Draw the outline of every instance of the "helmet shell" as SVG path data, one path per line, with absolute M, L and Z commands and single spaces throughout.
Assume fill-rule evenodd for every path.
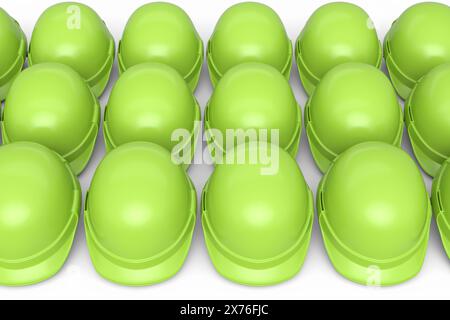
M 436 175 L 439 170 L 441 165 L 450 155 L 450 62 L 438 66 L 434 68 L 417 82 L 405 104 L 406 120 L 408 131 L 415 155 L 424 171 L 432 176 Z
M 290 74 L 292 59 L 292 46 L 282 22 L 278 15 L 269 7 L 263 4 L 255 2 L 243 2 L 232 6 L 225 11 L 220 18 L 208 43 L 207 57 L 210 76 L 213 85 L 215 86 L 217 82 L 228 70 L 237 65 L 244 62 L 258 62 L 270 65 L 274 67 L 288 79 Z
M 12 85 L 5 105 L 2 123 L 2 130 L 4 143 L 19 141 L 33 141 L 44 145 L 56 151 L 66 159 L 77 174 L 83 170 L 87 163 L 93 150 L 99 127 L 99 118 L 100 108 L 97 100 L 81 77 L 76 72 L 66 65 L 55 63 L 43 63 L 31 67 L 23 71 L 15 80 Z
M 387 67 L 393 83 L 398 93 L 403 99 L 407 98 L 417 81 L 429 71 L 436 66 L 446 62 L 450 62 L 450 38 L 448 35 L 450 32 L 450 7 L 445 4 L 433 2 L 423 2 L 412 6 L 403 12 L 399 18 L 395 21 L 385 38 L 384 53 Z
M 321 171 L 325 172 L 335 157 L 353 145 L 367 141 L 379 141 L 389 143 L 397 146 L 401 144 L 403 129 L 403 114 L 394 89 L 389 80 L 382 71 L 368 64 L 356 63 L 344 63 L 330 70 L 321 80 L 306 105 L 305 114 L 306 129 L 312 153 L 315 161 Z
M 373 22 L 364 10 L 354 4 L 343 2 L 336 2 L 326 4 L 317 9 L 309 19 L 298 37 L 296 45 L 296 57 L 302 84 L 308 95 L 311 95 L 314 89 L 325 74 L 334 67 L 342 63 L 353 62 L 365 63 L 379 68 L 382 60 L 382 49 Z
M 172 135 L 176 130 L 183 129 L 189 132 L 189 140 L 184 142 L 182 150 L 190 153 L 189 162 L 193 157 L 197 134 L 196 123 L 200 121 L 200 108 L 192 92 L 177 71 L 167 65 L 156 63 L 142 63 L 126 70 L 113 87 L 105 113 L 104 131 L 105 143 L 108 150 L 132 141 L 145 141 L 157 143 L 172 152 L 182 152 L 174 149 L 181 142 L 172 140 Z
M 440 170 L 437 175 L 433 181 L 432 190 L 432 198 L 433 209 L 437 224 L 441 237 L 442 242 L 447 255 L 450 260 L 450 179 L 449 160 L 446 160 L 443 164 Z
M 98 167 L 93 177 L 86 201 L 85 223 L 88 245 L 92 261 L 99 274 L 111 281 L 127 285 L 147 285 L 160 282 L 174 275 L 181 267 L 188 252 L 195 224 L 196 206 L 195 190 L 185 171 L 171 161 L 170 153 L 159 145 L 147 142 L 132 142 L 118 147 L 107 154 Z
M 211 133 L 214 148 L 223 151 L 229 148 L 230 141 L 226 141 L 228 129 L 241 130 L 267 130 L 267 138 L 270 142 L 272 134 L 277 130 L 279 134 L 279 145 L 293 156 L 297 153 L 301 132 L 301 112 L 288 81 L 273 67 L 259 63 L 244 63 L 230 69 L 217 85 L 207 105 L 205 113 L 205 130 L 215 129 Z M 259 139 L 263 140 L 262 132 L 257 131 L 255 137 L 248 135 L 251 140 Z M 220 133 L 223 139 L 216 136 Z
M 70 250 L 77 225 L 81 199 L 81 190 L 78 182 L 65 160 L 54 152 L 39 144 L 28 142 L 17 142 L 0 147 L 0 216 L 0 284 L 14 286 L 27 285 L 42 281 L 54 275 L 62 266 Z
M 15 76 L 21 71 L 26 58 L 26 46 L 27 48 L 26 38 L 18 23 L 1 8 L 0 9 L 0 46 L 2 49 L 2 53 L 0 57 L 0 101 L 4 100 L 7 94 L 10 85 Z
M 301 269 L 309 244 L 314 213 L 312 195 L 295 160 L 286 152 L 275 145 L 251 142 L 238 145 L 233 149 L 235 153 L 234 161 L 217 165 L 204 189 L 202 199 L 202 219 L 204 235 L 210 257 L 217 271 L 226 278 L 242 284 L 259 286 L 276 284 L 292 277 Z M 240 155 L 245 155 L 245 161 L 238 162 Z
M 42 13 L 35 26 L 30 43 L 29 56 L 29 65 L 47 62 L 53 62 L 66 64 L 78 72 L 89 85 L 96 96 L 100 96 L 108 83 L 114 60 L 115 50 L 114 40 L 105 24 L 93 9 L 83 4 L 75 2 L 65 2 L 53 5 Z
M 148 62 L 157 62 L 166 64 L 176 69 L 188 84 L 193 91 L 197 85 L 203 61 L 203 43 L 194 26 L 191 20 L 184 10 L 173 4 L 165 2 L 155 2 L 146 4 L 137 9 L 129 19 L 124 30 L 119 47 L 119 71 L 122 73 L 128 68 L 137 64 Z
M 424 258 L 428 241 L 431 213 L 431 208 L 423 180 L 419 170 L 409 155 L 400 148 L 381 142 L 365 142 L 349 148 L 336 159 L 322 180 L 317 195 L 317 204 L 320 225 L 328 254 L 336 270 L 345 277 L 355 282 L 368 285 L 391 285 L 400 283 L 413 277 L 420 271 Z

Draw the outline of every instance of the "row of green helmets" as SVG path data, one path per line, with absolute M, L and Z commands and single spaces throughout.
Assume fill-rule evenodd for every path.
M 444 245 L 450 256 L 450 175 L 446 160 L 450 155 L 450 53 L 450 7 L 435 2 L 412 5 L 395 21 L 385 39 L 384 56 L 392 82 L 379 70 L 384 53 L 371 20 L 360 7 L 343 2 L 326 4 L 315 11 L 299 35 L 294 50 L 301 81 L 309 97 L 305 110 L 304 122 L 313 157 L 324 176 L 316 196 L 317 212 L 327 252 L 337 271 L 351 280 L 363 284 L 393 285 L 409 279 L 420 271 L 426 250 L 432 209 L 420 172 L 412 159 L 400 148 L 404 116 L 395 91 L 405 100 L 406 124 L 416 157 L 426 173 L 435 176 L 432 201 Z M 125 285 L 147 285 L 160 282 L 174 275 L 181 268 L 188 253 L 196 221 L 196 192 L 186 170 L 190 161 L 175 161 L 193 157 L 202 113 L 194 95 L 203 62 L 203 43 L 185 11 L 169 3 L 149 3 L 136 10 L 128 21 L 118 47 L 119 80 L 115 83 L 105 110 L 103 131 L 107 153 L 96 171 L 86 197 L 84 219 L 88 246 L 95 269 L 105 278 Z M 216 166 L 202 193 L 201 216 L 207 250 L 217 271 L 232 281 L 249 285 L 270 285 L 289 279 L 300 271 L 308 249 L 314 217 L 313 196 L 295 160 L 302 130 L 302 113 L 288 82 L 292 64 L 292 45 L 278 14 L 263 4 L 247 2 L 232 6 L 221 16 L 207 46 L 206 58 L 214 91 L 205 109 L 204 126 Z M 53 5 L 40 16 L 32 35 L 28 52 L 28 68 L 21 72 L 27 53 L 25 36 L 16 21 L 0 10 L 0 39 L 4 53 L 0 59 L 0 96 L 6 99 L 1 118 L 3 144 L 0 156 L 0 285 L 23 285 L 39 282 L 55 274 L 62 266 L 70 250 L 79 218 L 82 191 L 76 177 L 86 166 L 93 151 L 100 124 L 100 108 L 98 99 L 107 85 L 115 58 L 115 42 L 103 21 L 92 9 L 77 2 Z M 275 142 L 263 130 L 243 144 L 223 142 L 228 130 L 268 129 L 279 133 Z M 182 129 L 183 143 L 171 140 L 176 129 Z

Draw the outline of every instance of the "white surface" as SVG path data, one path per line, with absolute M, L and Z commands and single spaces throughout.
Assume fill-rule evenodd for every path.
M 410 298 L 450 298 L 450 263 L 444 252 L 433 220 L 428 252 L 422 271 L 417 277 L 401 285 L 387 288 L 370 288 L 352 283 L 335 272 L 326 255 L 316 220 L 314 227 L 311 245 L 304 265 L 300 273 L 290 281 L 275 286 L 263 288 L 246 287 L 229 282 L 217 273 L 210 262 L 204 243 L 200 221 L 198 221 L 190 253 L 182 270 L 171 280 L 154 286 L 138 288 L 123 287 L 106 281 L 97 274 L 91 264 L 85 240 L 83 224 L 79 224 L 78 232 L 70 255 L 65 265 L 59 273 L 49 280 L 33 286 L 18 288 L 0 288 L 0 299 L 56 298 L 87 299 L 95 298 L 116 299 L 317 299 L 340 298 L 373 299 Z M 187 0 L 183 1 L 172 1 L 186 10 L 206 44 L 219 17 L 228 6 L 239 1 L 211 0 Z M 304 24 L 315 9 L 327 1 L 301 0 L 276 0 L 272 1 L 261 1 L 269 5 L 280 15 L 291 39 L 295 40 Z M 127 20 L 134 10 L 148 1 L 131 1 L 84 0 L 80 2 L 90 5 L 104 20 L 118 42 Z M 405 8 L 418 1 L 397 0 L 350 1 L 359 5 L 367 11 L 373 20 L 381 40 L 392 23 Z M 41 0 L 2 0 L 0 5 L 21 24 L 29 40 L 35 23 L 42 12 L 49 6 L 59 1 Z M 315 192 L 321 176 L 312 159 L 306 137 L 303 132 L 299 154 L 297 159 L 310 187 Z M 96 166 L 104 154 L 103 136 L 99 136 L 94 155 L 88 167 L 80 177 L 83 191 L 87 189 Z M 193 165 L 188 172 L 195 183 L 199 196 L 205 182 L 212 171 L 212 167 L 205 165 Z M 212 91 L 205 64 L 196 95 L 203 109 Z M 306 96 L 301 86 L 295 64 L 292 69 L 291 84 L 302 109 L 306 100 Z M 102 107 L 106 102 L 112 85 L 117 77 L 117 65 L 115 67 L 109 87 L 101 99 Z M 411 153 L 408 137 L 405 135 L 403 147 Z M 429 192 L 432 179 L 424 175 Z

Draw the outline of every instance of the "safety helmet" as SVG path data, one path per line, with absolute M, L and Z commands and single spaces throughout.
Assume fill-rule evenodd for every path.
M 65 160 L 56 153 L 41 145 L 29 142 L 17 142 L 0 147 L 0 285 L 16 286 L 33 284 L 47 279 L 59 271 L 68 256 L 76 231 L 81 200 L 81 191 L 79 183 Z
M 357 283 L 376 286 L 394 285 L 405 281 L 413 277 L 420 271 L 425 255 L 428 241 L 431 215 L 431 206 L 420 171 L 408 154 L 400 148 L 381 142 L 366 142 L 351 147 L 337 157 L 321 181 L 317 194 L 317 207 L 320 226 L 328 255 L 336 270 L 345 277 Z
M 365 63 L 379 68 L 382 61 L 382 48 L 372 21 L 365 11 L 354 4 L 343 2 L 335 2 L 326 4 L 317 9 L 309 19 L 298 37 L 295 50 L 298 69 L 303 86 L 308 95 L 311 95 L 320 80 L 330 69 L 342 63 L 351 62 Z
M 87 83 L 97 97 L 102 94 L 108 82 L 114 61 L 115 51 L 114 40 L 107 27 L 94 10 L 83 4 L 75 2 L 65 2 L 53 5 L 42 13 L 35 26 L 30 43 L 28 61 L 30 66 L 45 62 L 54 62 L 66 64 L 78 72 Z
M 405 104 L 406 122 L 413 150 L 418 161 L 425 172 L 432 176 L 436 175 L 441 165 L 450 155 L 450 62 L 434 68 L 417 82 Z
M 172 277 L 182 266 L 189 250 L 196 218 L 196 195 L 194 187 L 184 169 L 172 162 L 170 152 L 157 144 L 146 142 L 132 142 L 118 147 L 106 155 L 95 172 L 86 200 L 85 225 L 88 246 L 91 258 L 95 268 L 100 275 L 109 280 L 121 284 L 139 286 L 157 283 Z
M 385 37 L 384 48 L 384 56 L 386 61 L 386 65 L 393 83 L 398 93 L 403 99 L 407 98 L 417 81 L 429 71 L 436 66 L 446 62 L 450 62 L 450 7 L 445 4 L 433 2 L 423 2 L 412 6 L 402 13 L 400 17 L 394 22 L 390 30 Z
M 233 130 L 246 134 L 246 138 L 252 140 L 265 140 L 279 145 L 294 157 L 297 153 L 301 132 L 301 111 L 290 86 L 287 80 L 272 66 L 260 63 L 242 63 L 230 69 L 218 83 L 206 107 L 205 114 L 205 128 L 211 150 L 219 152 L 212 156 L 217 157 L 233 146 L 241 142 L 230 139 L 235 137 L 228 137 L 228 131 Z M 271 141 L 274 130 L 279 130 L 279 141 Z M 248 130 L 256 130 L 254 138 Z
M 305 118 L 306 130 L 312 154 L 317 165 L 322 172 L 326 171 L 335 157 L 353 145 L 367 141 L 380 141 L 400 146 L 403 132 L 403 114 L 395 92 L 389 80 L 382 71 L 368 64 L 356 63 L 345 63 L 331 69 L 322 79 L 309 99 L 305 108 Z
M 146 4 L 137 9 L 129 19 L 124 30 L 119 47 L 118 55 L 119 71 L 121 73 L 131 66 L 145 62 L 158 62 L 166 64 L 176 69 L 188 84 L 191 89 L 195 90 L 198 82 L 203 62 L 203 43 L 191 20 L 184 10 L 173 4 L 165 2 L 155 2 Z
M 443 163 L 443 164 L 437 176 L 433 181 L 432 190 L 432 205 L 437 224 L 441 237 L 443 245 L 448 257 L 450 258 L 450 175 L 449 166 L 450 158 Z
M 127 142 L 140 141 L 153 142 L 159 144 L 183 159 L 183 153 L 187 152 L 186 163 L 190 163 L 194 154 L 194 150 L 198 133 L 197 122 L 201 120 L 200 108 L 192 92 L 177 71 L 166 65 L 158 63 L 144 63 L 132 67 L 126 70 L 113 87 L 105 113 L 104 132 L 105 144 L 108 151 Z M 182 129 L 189 133 L 189 138 L 184 141 L 172 140 L 172 136 L 175 131 Z
M 248 142 L 234 147 L 233 160 L 216 166 L 203 191 L 202 200 L 202 224 L 208 252 L 215 268 L 224 277 L 238 283 L 259 286 L 275 284 L 289 279 L 299 272 L 304 261 L 310 241 L 314 212 L 312 195 L 296 162 L 288 153 L 275 145 L 258 142 Z
M 26 56 L 26 38 L 18 23 L 1 8 L 0 9 L 0 46 L 2 49 L 2 53 L 0 56 L 0 101 L 4 101 L 11 83 L 14 78 L 21 70 L 24 64 Z
M 11 86 L 4 108 L 1 124 L 4 144 L 17 141 L 33 141 L 49 147 L 64 157 L 77 175 L 85 168 L 94 148 L 99 126 L 100 114 L 100 107 L 98 101 L 82 78 L 68 66 L 57 63 L 42 63 L 28 68 L 19 74 Z
M 281 20 L 275 11 L 263 4 L 255 2 L 244 2 L 233 5 L 224 12 L 220 18 L 208 43 L 207 55 L 207 59 L 211 82 L 215 86 L 220 78 L 232 67 L 244 62 L 258 62 L 267 64 L 272 66 L 280 72 L 288 79 L 289 78 L 292 62 L 292 45 Z

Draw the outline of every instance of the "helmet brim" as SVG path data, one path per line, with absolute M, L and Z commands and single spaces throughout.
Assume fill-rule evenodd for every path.
M 438 174 L 442 164 L 447 158 L 446 156 L 439 153 L 428 145 L 421 135 L 414 123 L 412 111 L 412 103 L 414 95 L 415 89 L 413 89 L 409 97 L 405 103 L 405 120 L 409 137 L 412 147 L 413 152 L 418 162 L 421 167 L 426 173 L 432 177 Z
M 211 122 L 209 114 L 210 107 L 210 103 L 208 102 L 205 107 L 204 124 L 205 132 L 209 134 L 207 134 L 207 146 L 210 154 L 215 163 L 217 158 L 219 159 L 223 159 L 227 152 L 227 149 L 221 143 L 216 143 L 213 129 L 215 129 Z M 294 158 L 297 156 L 300 144 L 302 133 L 302 115 L 300 106 L 297 104 L 296 108 L 297 112 L 297 120 L 295 126 L 295 130 L 289 141 L 289 143 L 285 146 L 278 146 L 290 154 Z
M 12 83 L 16 76 L 20 73 L 23 68 L 26 59 L 27 53 L 27 40 L 25 35 L 17 22 L 16 23 L 20 31 L 20 36 L 21 36 L 19 48 L 16 59 L 9 69 L 6 74 L 0 75 L 0 102 L 5 100 L 10 87 Z
M 415 129 L 408 125 L 408 132 L 413 152 L 420 166 L 423 170 L 426 173 L 430 176 L 433 177 L 438 173 L 442 163 L 439 163 L 430 158 L 426 152 L 421 148 L 420 143 L 417 138 L 417 134 L 415 131 Z
M 115 55 L 115 42 L 113 36 L 107 31 L 108 36 L 109 40 L 109 46 L 105 61 L 99 69 L 95 71 L 97 72 L 88 79 L 83 78 L 86 83 L 89 87 L 92 92 L 96 98 L 100 98 L 109 82 L 113 67 L 114 63 Z M 30 67 L 38 63 L 42 63 L 44 61 L 36 62 L 33 59 L 32 43 L 30 41 L 28 56 L 28 66 Z M 48 62 L 53 62 L 58 63 L 58 61 L 45 61 Z
M 328 223 L 324 212 L 319 212 L 319 223 L 326 251 L 330 260 L 336 271 L 346 278 L 352 281 L 363 285 L 372 286 L 390 286 L 404 282 L 416 276 L 421 270 L 425 256 L 428 243 L 431 217 L 431 205 L 428 201 L 427 219 L 419 241 L 412 249 L 402 256 L 397 259 L 389 261 L 376 261 L 351 252 L 345 249 L 335 235 Z M 320 196 L 322 185 L 317 192 Z
M 307 102 L 305 106 L 305 121 L 306 133 L 312 156 L 316 165 L 322 173 L 325 173 L 331 164 L 333 160 L 337 157 L 336 153 L 325 146 L 320 140 L 316 134 L 314 129 L 310 115 L 310 110 L 311 96 Z
M 320 79 L 311 72 L 305 62 L 302 55 L 301 45 L 302 37 L 302 32 L 298 38 L 295 45 L 295 54 L 297 66 L 301 82 L 305 92 L 309 96 L 311 96 L 320 80 Z
M 306 129 L 306 133 L 312 156 L 315 163 L 318 168 L 322 173 L 326 173 L 329 168 L 338 155 L 334 150 L 332 150 L 321 141 L 314 128 L 314 123 L 311 117 L 311 103 L 314 95 L 310 96 L 305 105 L 304 120 L 305 125 Z M 400 105 L 398 105 L 399 111 L 398 126 L 397 133 L 393 141 L 389 143 L 395 146 L 400 147 L 402 142 L 404 125 L 403 112 Z
M 185 150 L 188 151 L 190 150 L 190 163 L 182 163 L 183 168 L 187 171 L 194 159 L 195 153 L 197 146 L 197 142 L 200 129 L 197 123 L 201 122 L 201 109 L 199 104 L 197 100 L 194 95 L 195 106 L 194 104 L 195 116 L 194 125 L 190 133 L 190 137 L 184 144 L 177 149 L 175 154 L 182 156 Z M 106 105 L 104 115 L 103 129 L 103 134 L 105 146 L 106 153 L 108 153 L 119 146 L 114 140 L 109 127 L 110 127 L 107 117 L 107 110 L 108 106 Z M 169 152 L 174 152 L 175 150 L 169 150 Z
M 385 60 L 387 69 L 392 83 L 398 95 L 404 100 L 406 100 L 410 94 L 416 82 L 416 81 L 407 76 L 398 66 L 391 52 L 390 45 L 390 33 L 389 31 L 385 37 L 383 48 L 383 53 Z M 395 20 L 393 24 L 395 24 Z
M 308 217 L 301 237 L 295 247 L 293 251 L 277 260 L 269 263 L 250 263 L 247 261 L 241 261 L 225 253 L 215 240 L 209 230 L 205 212 L 203 212 L 202 221 L 205 241 L 210 258 L 217 272 L 227 279 L 243 285 L 254 286 L 265 286 L 274 285 L 288 280 L 292 278 L 301 270 L 308 250 L 311 236 L 314 217 L 313 200 L 312 192 L 309 190 Z
M 214 56 L 212 50 L 213 37 L 212 36 L 207 45 L 206 57 L 209 75 L 211 84 L 213 89 L 228 70 L 224 72 L 220 71 L 216 64 L 214 60 Z M 285 63 L 282 70 L 277 70 L 289 81 L 290 76 L 292 67 L 292 42 L 288 39 L 288 55 Z
M 309 246 L 309 239 L 302 244 L 294 254 L 285 261 L 278 265 L 267 268 L 259 269 L 239 264 L 221 253 L 221 252 L 210 238 L 207 232 L 205 232 L 205 240 L 210 258 L 217 272 L 227 279 L 240 284 L 252 286 L 265 286 L 274 285 L 288 280 L 294 277 L 300 270 L 304 262 Z
M 443 165 L 435 179 L 433 180 L 432 189 L 432 193 L 431 198 L 434 214 L 443 245 L 447 255 L 450 260 L 450 224 L 445 213 L 446 210 L 443 208 L 441 191 L 440 190 L 440 186 L 443 173 L 447 168 L 450 162 L 446 161 Z
M 85 224 L 87 243 L 92 263 L 96 271 L 104 278 L 118 284 L 130 286 L 145 286 L 160 283 L 174 276 L 182 267 L 188 254 L 192 239 L 195 223 L 195 217 L 191 223 L 191 227 L 184 240 L 180 245 L 170 256 L 150 265 L 138 264 L 132 264 L 120 263 L 109 257 L 98 246 L 96 242 L 93 238 L 89 227 L 85 219 Z
M 436 215 L 436 219 L 443 246 L 448 257 L 450 260 L 450 225 L 443 215 L 444 214 Z
M 78 215 L 74 214 L 69 226 L 68 227 L 69 232 L 66 239 L 62 242 L 60 246 L 56 248 L 52 248 L 43 258 L 38 259 L 38 261 L 26 261 L 8 265 L 0 263 L 0 284 L 7 286 L 22 286 L 31 285 L 46 280 L 56 274 L 63 266 L 70 252 L 77 228 L 78 220 Z
M 303 35 L 303 31 L 302 31 L 296 41 L 295 46 L 295 56 L 298 70 L 301 82 L 305 92 L 309 96 L 311 96 L 318 84 L 321 80 L 321 78 L 314 74 L 311 70 L 306 62 L 303 57 L 302 48 Z M 383 55 L 382 45 L 380 41 L 378 41 L 378 55 L 376 64 L 374 66 L 379 69 L 381 67 Z
M 197 58 L 190 70 L 187 74 L 183 75 L 182 74 L 183 78 L 193 93 L 196 89 L 200 78 L 204 57 L 204 45 L 202 40 L 198 34 L 197 35 L 198 47 Z M 125 72 L 129 68 L 133 66 L 127 66 L 124 60 L 125 60 L 122 53 L 122 40 L 120 40 L 118 48 L 118 56 L 119 76 Z M 151 62 L 150 60 L 146 62 Z
M 87 133 L 79 145 L 67 153 L 61 156 L 67 161 L 75 175 L 81 174 L 88 164 L 94 150 L 97 138 L 99 132 L 101 107 L 99 102 L 91 90 L 92 101 L 94 110 L 89 131 Z M 3 112 L 0 115 L 0 129 L 3 141 L 3 144 L 7 144 L 15 142 L 17 141 L 10 139 L 6 127 Z

